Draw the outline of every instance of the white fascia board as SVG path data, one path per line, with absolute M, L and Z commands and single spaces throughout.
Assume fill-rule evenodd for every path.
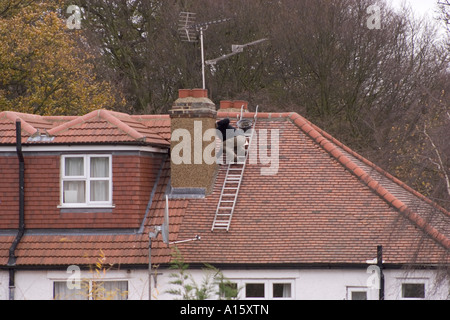
M 168 149 L 158 148 L 159 147 L 144 146 L 122 145 L 22 145 L 22 151 L 25 152 L 86 152 L 117 151 L 139 151 L 155 153 L 168 153 Z M 16 146 L 0 146 L 0 152 L 16 152 Z

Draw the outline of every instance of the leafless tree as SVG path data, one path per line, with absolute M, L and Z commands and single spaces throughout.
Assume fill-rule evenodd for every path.
M 445 174 L 436 165 L 439 161 L 431 143 L 438 147 L 442 161 L 447 161 L 447 152 L 443 152 L 438 137 L 442 123 L 432 118 L 432 114 L 444 114 L 445 108 L 435 100 L 448 101 L 449 67 L 449 51 L 436 37 L 436 31 L 425 21 L 416 21 L 408 11 L 396 12 L 383 0 L 289 0 L 271 1 L 205 0 L 175 1 L 141 0 L 129 1 L 107 0 L 78 0 L 73 2 L 83 8 L 83 30 L 95 57 L 99 75 L 116 84 L 117 92 L 122 92 L 128 103 L 130 113 L 165 113 L 176 97 L 177 88 L 201 87 L 201 64 L 199 43 L 183 43 L 178 36 L 178 16 L 181 11 L 197 12 L 197 22 L 205 22 L 222 18 L 231 18 L 227 23 L 211 26 L 205 32 L 205 59 L 214 59 L 230 52 L 232 44 L 242 44 L 265 38 L 269 40 L 216 64 L 214 69 L 206 69 L 206 84 L 214 101 L 225 99 L 247 99 L 265 111 L 296 110 L 353 148 L 429 196 L 447 201 L 444 196 Z M 369 21 L 373 12 L 367 9 L 374 6 L 379 15 L 379 28 L 369 28 Z M 420 172 L 410 168 L 419 168 Z
M 438 2 L 439 8 L 441 12 L 441 19 L 447 26 L 447 28 L 450 32 L 450 0 L 439 0 Z

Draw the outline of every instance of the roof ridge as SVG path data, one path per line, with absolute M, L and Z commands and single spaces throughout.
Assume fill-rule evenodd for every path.
M 338 140 L 322 129 L 305 119 L 305 120 L 309 122 L 312 127 L 333 143 L 337 145 L 345 151 L 359 160 L 379 173 L 383 175 L 390 180 L 400 187 L 411 193 L 415 196 L 426 202 L 428 204 L 439 210 L 450 218 L 450 212 L 422 194 L 388 172 L 369 160 L 353 150 L 342 142 Z
M 126 113 L 116 112 L 118 111 L 104 110 L 108 113 L 113 117 L 117 119 L 132 130 L 131 132 L 134 131 L 140 136 L 132 137 L 138 140 L 144 141 L 148 139 L 147 138 L 151 139 L 151 136 L 150 137 L 146 136 L 138 131 L 140 129 L 136 129 L 130 126 L 127 122 L 135 124 L 143 129 L 147 130 L 151 135 L 156 135 L 158 137 L 162 140 L 168 141 L 158 132 L 158 131 L 142 122 L 145 119 L 140 119 Z M 118 116 L 122 117 L 123 121 L 117 117 Z M 166 118 L 170 119 L 168 114 Z
M 120 119 L 115 116 L 113 112 L 105 109 L 98 109 L 100 110 L 95 110 L 89 113 L 71 120 L 49 130 L 48 133 L 51 135 L 57 135 L 57 134 L 67 130 L 72 127 L 86 122 L 96 117 L 100 118 L 104 120 L 113 125 L 130 136 L 134 139 L 141 141 L 145 141 L 146 137 L 120 120 Z
M 307 120 L 297 113 L 291 113 L 288 118 L 306 134 L 322 147 L 324 150 L 332 156 L 342 165 L 362 182 L 389 204 L 427 234 L 439 244 L 447 250 L 450 250 L 450 240 L 427 222 L 421 216 L 414 212 L 404 203 L 382 186 L 379 182 L 372 178 L 366 171 L 361 168 L 339 150 L 338 145 L 328 139 L 320 132 Z
M 38 130 L 21 117 L 20 118 L 20 114 L 25 115 L 25 114 L 12 111 L 5 111 L 3 112 L 2 112 L 5 116 L 6 119 L 8 119 L 14 123 L 18 120 L 20 120 L 22 129 L 26 131 L 31 135 L 35 134 Z M 41 117 L 37 115 L 36 115 L 32 115 L 34 116 Z
M 297 114 L 294 112 L 258 112 L 257 117 L 259 119 L 273 119 L 288 118 L 293 114 Z M 221 111 L 219 110 L 217 114 L 218 117 L 223 117 L 225 116 L 233 118 L 235 117 L 238 118 L 241 116 L 241 112 L 234 111 L 228 112 L 230 111 Z M 254 118 L 255 114 L 255 112 L 248 112 L 248 111 L 242 113 L 242 117 L 245 118 Z
M 169 119 L 170 119 L 170 115 L 168 114 L 156 114 L 148 115 L 142 114 L 144 115 L 129 115 L 130 117 L 139 121 L 140 120 L 148 120 L 148 119 L 152 120 Z
M 53 136 L 57 134 L 67 130 L 72 127 L 83 123 L 97 116 L 99 116 L 99 111 L 101 110 L 95 110 L 82 116 L 80 116 L 70 121 L 64 123 L 49 130 L 48 131 L 49 134 Z
M 112 112 L 108 110 L 102 109 L 100 110 L 99 111 L 99 117 L 100 117 L 117 127 L 120 130 L 124 132 L 133 138 L 140 141 L 145 141 L 147 137 L 140 133 L 136 130 L 120 120 L 116 115 L 113 115 L 118 112 Z

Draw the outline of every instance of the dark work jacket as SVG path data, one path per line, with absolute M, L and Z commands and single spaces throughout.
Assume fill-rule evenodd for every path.
M 217 122 L 217 130 L 219 130 L 221 132 L 222 136 L 222 141 L 224 141 L 230 138 L 232 138 L 236 136 L 237 134 L 236 130 L 234 127 L 230 125 L 230 120 L 227 118 Z M 227 131 L 228 129 L 228 133 Z

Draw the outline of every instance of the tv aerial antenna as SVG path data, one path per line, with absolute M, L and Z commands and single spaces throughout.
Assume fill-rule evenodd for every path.
M 190 43 L 198 41 L 197 33 L 199 33 L 201 48 L 202 75 L 202 81 L 203 89 L 207 88 L 206 87 L 205 72 L 205 66 L 204 43 L 204 31 L 208 29 L 209 26 L 223 23 L 233 20 L 229 18 L 215 20 L 207 22 L 196 24 L 196 13 L 188 12 L 181 12 L 179 16 L 179 26 L 178 30 L 181 40 Z
M 242 45 L 232 45 L 232 52 L 221 56 L 221 57 L 214 59 L 206 61 L 205 64 L 210 66 L 213 72 L 215 71 L 215 66 L 218 62 L 226 59 L 230 57 L 243 52 L 245 47 L 246 48 L 266 41 L 269 40 L 265 38 L 263 39 L 258 40 Z

